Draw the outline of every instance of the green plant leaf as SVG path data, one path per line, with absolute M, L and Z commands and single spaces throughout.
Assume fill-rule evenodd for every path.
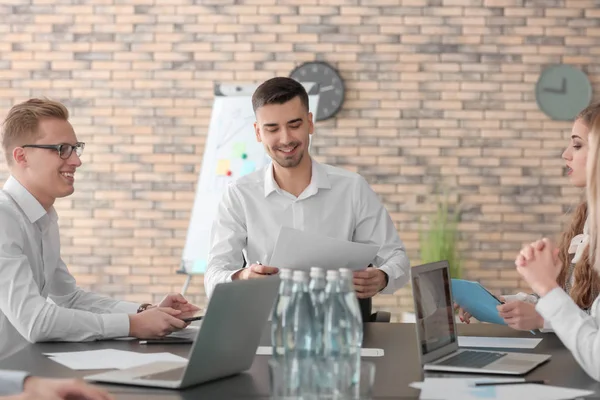
M 438 194 L 436 202 L 437 206 L 436 212 L 430 216 L 428 225 L 426 229 L 421 229 L 419 233 L 421 262 L 426 263 L 447 260 L 449 264 L 451 277 L 456 278 L 461 278 L 462 267 L 458 249 L 458 224 L 460 220 L 460 207 L 456 207 L 450 211 L 449 197 L 446 191 L 441 199 Z

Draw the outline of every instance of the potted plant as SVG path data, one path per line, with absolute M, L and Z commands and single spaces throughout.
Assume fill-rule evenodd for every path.
M 461 278 L 461 261 L 459 256 L 458 241 L 458 223 L 460 219 L 460 208 L 457 206 L 450 210 L 449 197 L 446 192 L 442 198 L 438 195 L 436 212 L 430 216 L 427 228 L 419 231 L 420 247 L 420 258 L 422 263 L 429 263 L 444 260 L 448 260 L 451 278 Z

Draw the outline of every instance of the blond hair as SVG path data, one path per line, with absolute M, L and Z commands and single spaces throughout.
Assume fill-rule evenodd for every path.
M 16 105 L 11 108 L 2 125 L 2 145 L 8 165 L 12 165 L 13 158 L 12 153 L 15 148 L 27 144 L 36 140 L 39 136 L 38 127 L 41 120 L 45 118 L 54 118 L 67 121 L 69 117 L 69 113 L 66 107 L 59 102 L 48 99 L 43 99 L 35 98 Z
M 589 248 L 590 260 L 596 271 L 600 273 L 600 266 L 598 262 L 600 259 L 600 238 L 598 226 L 598 220 L 600 209 L 600 185 L 598 181 L 600 178 L 600 116 L 597 116 L 594 120 L 589 136 L 589 149 L 587 161 L 587 188 L 588 210 L 590 221 L 589 227 L 590 229 L 590 241 Z

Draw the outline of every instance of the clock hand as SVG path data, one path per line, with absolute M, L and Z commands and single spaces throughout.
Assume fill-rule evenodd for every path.
M 333 90 L 336 88 L 332 85 L 328 85 L 330 86 L 325 86 L 320 89 L 320 92 L 324 92 L 332 90 Z

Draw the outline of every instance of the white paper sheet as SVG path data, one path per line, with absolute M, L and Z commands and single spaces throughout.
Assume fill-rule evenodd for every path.
M 361 357 L 380 357 L 384 356 L 384 350 L 379 348 L 361 348 Z M 259 346 L 257 350 L 256 355 L 272 355 L 272 346 Z
M 508 348 L 531 349 L 535 348 L 542 340 L 541 338 L 521 338 L 499 337 L 487 337 L 465 336 L 458 336 L 458 345 L 461 347 L 474 347 L 497 348 Z
M 462 400 L 485 399 L 502 399 L 557 400 L 570 399 L 593 394 L 593 391 L 589 391 L 565 388 L 547 385 L 533 384 L 523 384 L 475 387 L 474 382 L 491 382 L 514 381 L 522 381 L 522 378 L 483 378 L 425 378 L 421 391 L 420 399 L 427 400 Z
M 74 352 L 54 353 L 43 353 L 52 360 L 69 368 L 76 370 L 115 369 L 124 369 L 144 365 L 149 363 L 163 361 L 187 363 L 187 359 L 167 352 L 157 353 L 141 353 L 111 349 L 104 349 L 100 350 Z
M 374 261 L 380 246 L 351 242 L 312 233 L 308 233 L 287 227 L 283 227 L 279 234 L 269 265 L 280 268 L 301 269 L 307 270 L 314 266 L 329 269 L 349 268 L 353 270 L 359 270 L 364 269 Z

